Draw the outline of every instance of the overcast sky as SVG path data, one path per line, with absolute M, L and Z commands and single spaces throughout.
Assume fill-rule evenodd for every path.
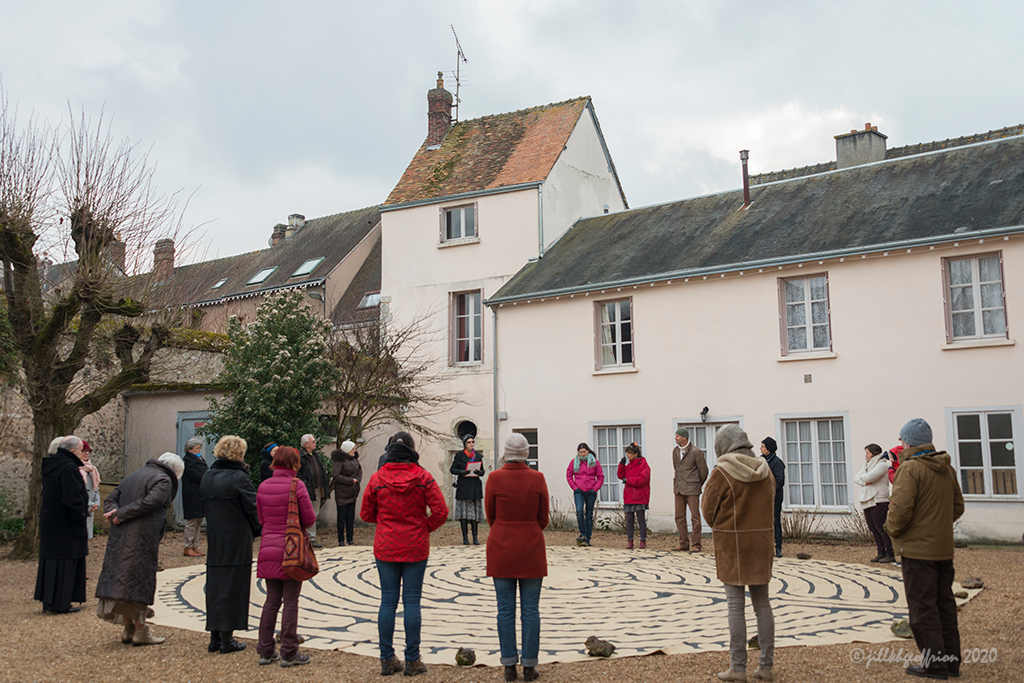
M 426 94 L 439 70 L 455 72 L 455 49 L 449 24 L 454 24 L 470 62 L 463 64 L 463 120 L 590 94 L 629 201 L 633 208 L 739 186 L 738 149 L 750 148 L 752 173 L 834 159 L 833 135 L 872 121 L 894 146 L 962 135 L 1024 122 L 1023 2 L 954 2 L 836 3 L 806 2 L 402 2 L 163 2 L 159 0 L 49 2 L 6 0 L 0 22 L 0 78 L 19 110 L 58 120 L 70 105 L 108 114 L 116 132 L 152 148 L 162 189 L 198 190 L 187 214 L 188 223 L 204 225 L 207 258 L 265 247 L 273 225 L 294 211 L 313 217 L 383 202 L 426 134 Z

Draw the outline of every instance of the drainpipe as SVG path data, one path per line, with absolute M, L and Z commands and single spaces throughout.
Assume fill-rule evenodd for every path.
M 544 252 L 544 239 L 543 216 L 543 202 L 542 185 L 538 185 L 537 189 L 538 201 L 538 258 L 543 258 Z
M 493 337 L 492 344 L 492 391 L 493 413 L 493 427 L 494 459 L 493 468 L 497 469 L 499 461 L 499 454 L 500 442 L 499 438 L 498 399 L 499 394 L 498 387 L 498 323 L 497 308 L 492 308 Z

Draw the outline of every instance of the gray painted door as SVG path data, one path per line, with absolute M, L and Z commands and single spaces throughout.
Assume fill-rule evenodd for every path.
M 209 411 L 187 411 L 177 413 L 177 438 L 176 451 L 179 455 L 184 456 L 186 442 L 196 435 L 196 430 L 207 422 L 210 417 Z M 176 521 L 179 525 L 184 523 L 180 485 L 174 503 Z M 203 457 L 209 465 L 214 461 L 213 448 L 214 442 L 207 437 L 202 451 Z

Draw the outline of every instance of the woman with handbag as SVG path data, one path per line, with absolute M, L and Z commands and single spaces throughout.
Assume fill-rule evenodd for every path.
M 406 641 L 404 675 L 409 676 L 427 672 L 419 653 L 421 620 L 420 604 L 422 587 L 429 550 L 429 535 L 447 520 L 448 508 L 436 482 L 429 472 L 418 465 L 419 455 L 415 452 L 413 437 L 406 432 L 398 432 L 388 444 L 386 464 L 372 476 L 364 493 L 360 515 L 364 521 L 375 524 L 374 553 L 380 581 L 381 601 L 378 616 L 378 627 L 382 677 L 403 671 L 403 664 L 395 655 L 393 640 L 397 605 L 401 589 Z
M 315 515 L 309 495 L 304 483 L 296 478 L 300 465 L 299 453 L 295 448 L 279 446 L 272 450 L 272 476 L 259 485 L 257 496 L 258 520 L 262 527 L 262 538 L 258 555 L 257 576 L 266 582 L 266 596 L 260 620 L 258 649 L 260 666 L 279 660 L 282 668 L 310 663 L 309 656 L 298 652 L 297 623 L 298 602 L 302 581 L 294 578 L 284 565 L 290 558 L 286 557 L 286 537 L 291 536 L 304 542 L 288 544 L 312 555 L 312 551 L 302 530 L 312 524 Z M 280 656 L 275 650 L 274 627 L 283 601 Z

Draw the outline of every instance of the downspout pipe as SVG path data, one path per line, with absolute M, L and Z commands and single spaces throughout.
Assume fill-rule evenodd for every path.
M 493 339 L 492 344 L 492 396 L 494 459 L 493 468 L 497 470 L 500 459 L 499 451 L 501 447 L 501 442 L 499 436 L 498 399 L 499 393 L 498 384 L 499 378 L 498 371 L 499 367 L 498 360 L 498 312 L 496 306 L 492 310 Z
M 544 228 L 543 205 L 543 198 L 542 185 L 538 185 L 537 189 L 538 211 L 538 258 L 543 258 L 545 245 L 544 244 Z

